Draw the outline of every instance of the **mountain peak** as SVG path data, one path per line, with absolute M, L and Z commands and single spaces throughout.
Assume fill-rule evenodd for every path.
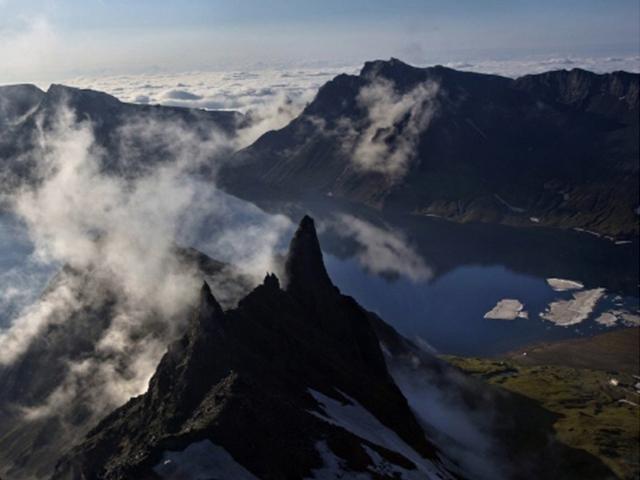
M 265 287 L 272 289 L 279 290 L 280 288 L 280 283 L 278 277 L 273 273 L 267 273 L 264 279 L 263 284 Z
M 285 263 L 285 271 L 288 282 L 287 291 L 298 297 L 317 297 L 328 291 L 333 291 L 333 285 L 325 269 L 322 253 L 318 239 L 314 220 L 306 214 L 302 219 L 291 241 Z
M 195 334 L 199 331 L 210 331 L 214 330 L 218 319 L 222 318 L 223 314 L 222 308 L 214 296 L 207 282 L 204 281 L 200 291 L 200 297 L 198 309 L 194 316 L 193 327 L 193 333 Z
M 419 70 L 418 68 L 407 64 L 396 58 L 392 57 L 388 60 L 377 60 L 365 62 L 363 68 L 361 69 L 360 76 L 365 77 L 375 77 L 380 75 L 391 78 L 399 76 L 409 71 Z

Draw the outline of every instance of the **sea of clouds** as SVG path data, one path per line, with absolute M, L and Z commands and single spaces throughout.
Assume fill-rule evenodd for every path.
M 253 69 L 221 71 L 193 71 L 189 72 L 123 75 L 103 75 L 79 76 L 66 79 L 63 83 L 73 86 L 98 90 L 114 95 L 123 101 L 144 104 L 156 104 L 208 109 L 230 109 L 244 112 L 261 110 L 266 106 L 289 102 L 294 105 L 303 105 L 312 99 L 319 87 L 340 73 L 357 74 L 362 65 L 358 64 L 315 67 L 283 67 L 275 69 Z M 640 55 L 602 56 L 559 56 L 534 56 L 516 59 L 448 60 L 407 62 L 417 66 L 426 66 L 440 64 L 454 69 L 514 77 L 554 70 L 580 68 L 600 73 L 622 70 L 640 73 Z

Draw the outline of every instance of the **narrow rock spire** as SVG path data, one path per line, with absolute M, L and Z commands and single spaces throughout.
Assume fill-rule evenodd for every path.
M 305 214 L 291 241 L 285 263 L 285 271 L 288 283 L 287 291 L 300 298 L 317 298 L 335 290 L 326 270 L 313 219 Z

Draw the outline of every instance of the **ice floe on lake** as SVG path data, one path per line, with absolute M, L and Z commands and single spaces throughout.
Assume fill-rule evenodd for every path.
M 595 320 L 596 323 L 609 327 L 615 326 L 618 320 L 617 316 L 610 312 L 604 312 L 598 316 Z
M 555 278 L 548 278 L 546 281 L 551 288 L 556 291 L 560 292 L 562 291 L 579 290 L 584 288 L 583 284 L 577 281 L 565 279 Z
M 573 293 L 573 298 L 568 300 L 558 300 L 550 303 L 546 311 L 539 315 L 544 319 L 550 321 L 559 326 L 568 326 L 577 324 L 587 319 L 594 309 L 599 300 L 604 296 L 605 288 L 597 288 L 595 289 L 581 291 Z
M 596 322 L 607 327 L 612 327 L 619 323 L 628 327 L 640 326 L 640 315 L 624 310 L 608 310 L 610 311 L 604 312 L 595 319 Z
M 524 309 L 524 305 L 519 300 L 513 299 L 504 299 L 497 302 L 495 307 L 484 315 L 484 319 L 509 320 L 514 320 L 517 318 L 528 318 L 528 313 Z
M 238 480 L 259 480 L 254 475 L 237 462 L 223 447 L 216 445 L 208 439 L 191 444 L 182 451 L 165 451 L 161 460 L 152 470 L 162 479 L 172 479 L 199 480 L 207 478 L 222 478 Z

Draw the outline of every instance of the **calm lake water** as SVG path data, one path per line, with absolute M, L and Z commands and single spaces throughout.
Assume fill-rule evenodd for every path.
M 343 261 L 327 254 L 326 260 L 329 273 L 343 292 L 353 296 L 364 306 L 374 311 L 410 338 L 418 338 L 442 353 L 482 356 L 508 351 L 522 345 L 543 341 L 563 339 L 605 331 L 609 329 L 593 321 L 602 312 L 615 307 L 612 296 L 607 296 L 600 301 L 587 321 L 568 327 L 560 327 L 539 317 L 551 302 L 572 297 L 571 292 L 555 292 L 544 279 L 514 272 L 501 265 L 483 266 L 461 266 L 432 281 L 417 282 L 404 278 L 393 280 L 369 273 L 353 259 Z M 492 309 L 498 301 L 506 298 L 519 299 L 530 317 L 511 320 L 493 320 L 484 318 L 484 314 Z M 622 302 L 629 307 L 637 309 L 637 298 L 627 297 Z

